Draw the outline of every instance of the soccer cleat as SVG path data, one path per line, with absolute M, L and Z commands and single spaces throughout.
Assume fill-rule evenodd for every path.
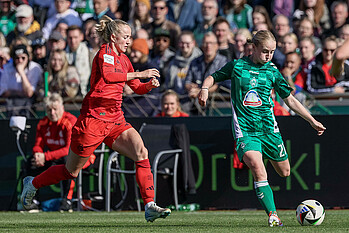
M 70 200 L 66 198 L 62 198 L 60 205 L 59 211 L 63 213 L 64 212 L 66 211 L 71 213 L 72 211 L 73 213 L 72 204 L 71 200 Z
M 33 203 L 33 199 L 36 193 L 37 189 L 32 185 L 32 180 L 35 178 L 31 176 L 28 176 L 23 179 L 23 190 L 21 196 L 21 201 L 22 205 L 25 210 L 31 210 L 32 205 Z
M 278 217 L 276 212 L 274 211 L 275 212 L 270 211 L 269 216 L 268 223 L 270 227 L 279 226 L 283 226 L 283 225 L 279 217 Z
M 145 214 L 145 218 L 147 222 L 153 222 L 155 219 L 160 218 L 165 218 L 171 214 L 171 210 L 167 208 L 162 208 L 158 206 L 154 203 L 149 203 L 149 205 L 147 209 L 146 207 Z

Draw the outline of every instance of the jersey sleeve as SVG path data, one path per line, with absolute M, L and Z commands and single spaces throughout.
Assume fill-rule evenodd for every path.
M 146 83 L 141 83 L 139 79 L 135 79 L 128 81 L 127 84 L 136 94 L 142 95 L 147 93 L 151 90 L 148 90 L 146 87 Z
M 229 62 L 220 69 L 211 75 L 214 79 L 215 82 L 220 82 L 226 80 L 231 79 L 231 75 L 233 71 L 234 67 L 236 63 L 236 61 L 232 62 Z
M 121 64 L 114 65 L 115 61 L 114 62 L 115 57 L 110 54 L 104 53 L 102 48 L 98 54 L 98 62 L 99 68 L 101 72 L 101 76 L 104 78 L 105 82 L 109 84 L 128 81 L 127 80 L 127 73 L 122 70 Z
M 293 90 L 289 85 L 287 81 L 284 78 L 280 72 L 276 69 L 274 72 L 274 78 L 275 76 L 274 84 L 274 88 L 275 90 L 279 95 L 282 99 L 287 98 Z

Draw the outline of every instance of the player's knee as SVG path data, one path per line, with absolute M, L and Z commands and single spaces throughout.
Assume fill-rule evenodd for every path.
M 285 169 L 283 170 L 279 173 L 281 177 L 286 177 L 290 176 L 290 169 Z
M 144 160 L 144 159 L 148 159 L 148 151 L 144 146 L 139 150 L 137 152 L 137 161 Z

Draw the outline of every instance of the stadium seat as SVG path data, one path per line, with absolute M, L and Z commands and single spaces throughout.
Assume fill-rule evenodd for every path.
M 148 155 L 154 178 L 154 184 L 155 196 L 154 201 L 156 201 L 157 181 L 159 175 L 173 176 L 173 186 L 175 207 L 178 209 L 177 177 L 177 172 L 179 156 L 183 149 L 177 149 L 173 142 L 172 127 L 171 125 L 156 125 L 143 123 L 139 131 L 143 139 L 145 146 L 148 150 Z M 119 155 L 117 152 L 113 152 L 108 159 L 107 168 L 106 204 L 106 211 L 110 212 L 111 204 L 111 177 L 112 173 L 123 174 L 130 174 L 134 176 L 134 182 L 136 197 L 138 211 L 141 211 L 139 196 L 135 176 L 135 169 L 129 170 L 123 170 L 120 166 L 119 159 Z M 112 164 L 115 164 L 115 168 L 112 168 Z

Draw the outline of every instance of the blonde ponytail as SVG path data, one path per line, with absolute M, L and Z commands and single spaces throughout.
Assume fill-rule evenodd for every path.
M 99 24 L 96 24 L 96 32 L 98 33 L 99 37 L 103 39 L 104 41 L 109 43 L 112 34 L 116 34 L 120 33 L 120 26 L 122 25 L 129 26 L 129 24 L 119 19 L 112 20 L 111 18 L 105 15 L 100 19 Z

